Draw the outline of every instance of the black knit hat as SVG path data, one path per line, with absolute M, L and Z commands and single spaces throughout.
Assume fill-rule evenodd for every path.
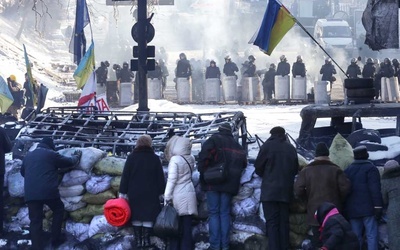
M 218 130 L 221 131 L 225 130 L 226 131 L 232 132 L 232 130 L 231 125 L 227 122 L 219 126 Z
M 54 150 L 55 150 L 55 147 L 53 139 L 49 137 L 44 137 L 41 141 L 41 143 L 46 145 L 50 148 Z
M 321 142 L 317 144 L 315 152 L 315 157 L 324 156 L 329 156 L 329 150 L 327 146 L 324 142 Z
M 365 160 L 369 158 L 369 156 L 366 146 L 359 146 L 355 148 L 354 149 L 353 151 L 354 155 L 354 159 L 357 160 Z
M 270 130 L 270 134 L 273 135 L 284 135 L 286 133 L 284 128 L 283 128 L 279 126 L 275 127 Z

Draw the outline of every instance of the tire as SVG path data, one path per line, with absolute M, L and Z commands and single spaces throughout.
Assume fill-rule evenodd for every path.
M 347 89 L 357 89 L 372 88 L 374 87 L 374 83 L 373 79 L 367 78 L 357 78 L 355 79 L 345 79 L 344 82 L 344 87 Z
M 357 130 L 350 134 L 346 139 L 352 147 L 354 147 L 359 143 L 363 141 L 367 141 L 375 143 L 381 143 L 381 137 L 379 132 L 375 130 L 371 129 L 359 129 L 361 130 Z
M 374 99 L 373 97 L 369 98 L 365 97 L 351 97 L 353 98 L 348 97 L 348 102 L 351 104 L 349 105 L 354 104 L 370 104 L 373 99 Z
M 359 98 L 363 97 L 367 98 L 372 98 L 375 96 L 375 89 L 373 88 L 363 88 L 361 89 L 347 89 L 347 97 L 350 98 L 354 98 L 352 97 Z

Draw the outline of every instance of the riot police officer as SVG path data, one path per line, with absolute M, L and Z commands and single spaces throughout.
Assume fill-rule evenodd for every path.
M 254 77 L 256 72 L 256 65 L 254 63 L 256 59 L 255 58 L 253 55 L 249 55 L 251 56 L 248 56 L 248 63 L 244 66 L 247 66 L 244 68 L 243 75 L 245 77 Z
M 296 62 L 293 63 L 292 70 L 292 74 L 295 79 L 296 76 L 305 77 L 306 71 L 305 64 L 303 62 L 302 56 L 298 54 Z
M 276 67 L 274 63 L 271 63 L 269 67 L 269 70 L 265 72 L 264 77 L 262 82 L 264 97 L 264 103 L 265 103 L 272 99 L 272 94 L 274 91 L 275 83 L 275 79 L 276 71 L 275 69 Z
M 187 59 L 186 55 L 183 53 L 182 52 L 179 56 L 180 59 L 179 59 L 177 63 L 176 74 L 176 78 L 185 78 L 189 79 L 192 74 L 191 66 L 189 61 Z
M 332 84 L 336 79 L 333 75 L 337 73 L 335 68 L 334 65 L 333 66 L 330 58 L 326 58 L 325 60 L 325 64 L 323 65 L 322 66 L 320 70 L 320 74 L 322 74 L 322 76 L 321 80 L 324 81 L 328 81 L 330 82 L 330 86 L 332 89 Z
M 216 62 L 213 60 L 210 61 L 210 66 L 207 67 L 206 70 L 205 78 L 207 79 L 212 78 L 216 78 L 220 79 L 220 75 L 221 75 L 219 67 L 216 66 Z
M 372 58 L 368 58 L 364 67 L 362 71 L 362 77 L 365 78 L 371 78 L 373 79 L 375 75 L 376 69 L 373 61 Z
M 280 62 L 278 64 L 276 72 L 276 75 L 279 75 L 283 77 L 290 74 L 290 65 L 287 61 L 287 58 L 283 54 L 280 58 Z
M 240 71 L 239 70 L 237 66 L 233 61 L 232 63 L 230 56 L 227 56 L 223 59 L 225 59 L 225 64 L 223 69 L 223 73 L 227 76 L 235 76 L 237 79 L 237 75 L 234 73 L 236 72 Z
M 346 73 L 347 76 L 352 79 L 357 78 L 358 78 L 359 75 L 361 75 L 361 70 L 359 66 L 357 64 L 357 60 L 356 58 L 352 58 L 351 60 L 351 64 L 348 67 Z

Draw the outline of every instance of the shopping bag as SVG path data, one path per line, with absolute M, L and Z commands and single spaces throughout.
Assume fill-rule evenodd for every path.
M 168 205 L 164 206 L 159 214 L 156 219 L 153 229 L 155 235 L 161 238 L 176 237 L 179 235 L 179 216 L 176 210 L 172 205 L 173 204 L 166 204 Z

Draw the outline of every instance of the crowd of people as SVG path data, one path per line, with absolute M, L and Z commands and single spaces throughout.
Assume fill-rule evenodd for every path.
M 307 202 L 307 222 L 313 235 L 311 239 L 312 249 L 338 249 L 358 250 L 364 245 L 369 249 L 378 249 L 378 224 L 385 210 L 388 227 L 390 249 L 397 249 L 400 245 L 400 237 L 397 227 L 399 200 L 399 192 L 400 164 L 392 159 L 385 164 L 382 179 L 378 170 L 370 160 L 366 146 L 360 146 L 353 149 L 354 160 L 344 171 L 329 159 L 330 151 L 325 143 L 319 143 L 316 148 L 314 160 L 301 170 L 296 149 L 290 142 L 283 127 L 275 127 L 270 130 L 270 136 L 260 148 L 255 163 L 255 173 L 262 178 L 260 199 L 266 223 L 269 249 L 289 249 L 289 204 L 296 197 Z M 239 191 L 242 172 L 248 166 L 247 153 L 233 137 L 231 123 L 224 123 L 219 126 L 218 131 L 203 143 L 197 159 L 192 154 L 191 139 L 172 135 L 166 146 L 164 155 L 168 163 L 168 174 L 165 180 L 162 164 L 159 157 L 152 148 L 152 138 L 148 135 L 140 136 L 132 153 L 128 155 L 122 174 L 118 196 L 127 200 L 130 207 L 134 238 L 133 249 L 143 248 L 152 249 L 150 238 L 155 221 L 163 205 L 172 205 L 179 215 L 180 235 L 166 239 L 169 249 L 193 249 L 192 228 L 192 219 L 198 214 L 196 192 L 192 179 L 192 174 L 196 167 L 200 174 L 200 184 L 207 197 L 209 239 L 210 249 L 229 249 L 231 221 L 231 200 Z M 36 149 L 27 153 L 22 163 L 21 173 L 24 178 L 25 200 L 28 204 L 32 249 L 43 249 L 43 206 L 47 205 L 53 212 L 53 221 L 51 230 L 51 244 L 57 247 L 65 241 L 65 237 L 61 232 L 64 210 L 58 190 L 58 168 L 72 168 L 78 164 L 83 154 L 79 149 L 69 157 L 59 154 L 51 138 L 46 137 L 42 139 Z M 11 143 L 4 129 L 0 128 L 0 174 L 4 174 L 4 154 L 11 151 Z M 223 174 L 217 178 L 210 178 L 210 171 L 218 166 Z M 0 206 L 0 216 L 4 206 Z

